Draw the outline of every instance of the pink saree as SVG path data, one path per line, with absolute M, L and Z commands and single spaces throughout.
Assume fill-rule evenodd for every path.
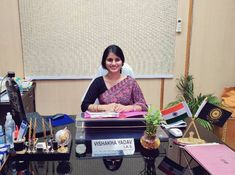
M 146 111 L 147 109 L 146 101 L 145 100 L 142 92 L 139 86 L 136 81 L 136 80 L 129 76 L 126 77 L 126 78 L 109 89 L 107 90 L 98 97 L 100 104 L 119 103 L 119 104 L 128 105 L 134 105 L 132 104 L 140 105 L 142 108 L 142 110 Z

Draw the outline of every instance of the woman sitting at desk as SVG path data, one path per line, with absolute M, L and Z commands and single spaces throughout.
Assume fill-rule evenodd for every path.
M 88 90 L 82 103 L 81 108 L 84 113 L 87 110 L 93 112 L 111 111 L 118 112 L 141 111 L 147 111 L 147 106 L 143 94 L 140 88 L 135 79 L 132 78 L 132 77 L 121 74 L 123 65 L 125 60 L 123 53 L 120 47 L 114 45 L 110 45 L 104 51 L 101 64 L 102 64 L 102 67 L 108 71 L 107 75 L 98 77 L 93 81 Z M 100 104 L 94 104 L 94 101 L 98 98 Z

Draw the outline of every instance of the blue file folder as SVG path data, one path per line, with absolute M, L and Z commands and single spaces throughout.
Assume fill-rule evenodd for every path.
M 52 116 L 48 117 L 48 121 L 50 118 L 51 120 L 51 123 L 53 127 L 61 126 L 73 123 L 75 123 L 75 119 L 74 119 L 70 116 L 66 114 L 63 114 L 63 116 L 56 119 L 52 119 L 54 117 Z

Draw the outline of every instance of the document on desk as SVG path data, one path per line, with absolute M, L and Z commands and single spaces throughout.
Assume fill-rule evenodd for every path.
M 146 111 L 129 112 L 123 112 L 119 113 L 113 112 L 92 112 L 86 111 L 84 114 L 83 118 L 88 119 L 94 119 L 111 118 L 116 118 L 120 119 L 129 118 L 144 118 L 144 116 L 146 113 Z
M 145 120 L 144 116 L 146 113 L 146 111 L 141 111 L 139 112 L 131 112 L 115 113 L 111 112 L 110 114 L 106 113 L 94 113 L 86 112 L 81 113 L 76 116 L 76 126 L 79 127 L 81 126 L 81 122 L 85 122 L 86 123 L 86 127 L 88 127 L 88 124 L 90 125 L 94 125 L 91 127 L 89 126 L 91 128 L 104 128 L 104 126 L 109 125 L 109 128 L 111 124 L 118 125 L 120 126 L 121 125 L 129 128 L 131 126 L 136 128 L 140 126 L 140 124 L 142 129 Z M 91 113 L 92 115 L 92 116 L 90 115 Z M 103 126 L 100 125 L 102 124 Z
M 223 144 L 213 143 L 207 143 L 209 144 L 191 145 L 186 145 L 184 148 L 201 166 L 211 174 L 216 175 L 226 174 L 227 175 L 234 175 L 235 173 L 235 152 L 232 150 L 227 146 Z
M 85 118 L 118 118 L 119 117 L 119 113 L 113 112 L 93 112 L 87 111 L 85 112 L 89 115 L 85 115 Z

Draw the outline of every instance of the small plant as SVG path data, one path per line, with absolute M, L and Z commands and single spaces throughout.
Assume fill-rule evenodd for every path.
M 161 121 L 162 121 L 162 117 L 160 111 L 155 109 L 151 106 L 148 109 L 146 116 L 145 114 L 146 128 L 145 133 L 150 136 L 152 136 L 156 135 L 157 128 Z
M 196 96 L 194 93 L 194 86 L 193 79 L 194 79 L 192 75 L 188 75 L 187 77 L 182 76 L 179 78 L 176 86 L 179 92 L 179 93 L 177 96 L 175 101 L 169 103 L 166 108 L 170 107 L 182 101 L 186 101 L 193 115 L 194 115 L 205 98 L 207 98 L 207 101 L 215 105 L 220 105 L 220 101 L 217 97 L 212 94 L 208 94 L 202 95 L 200 92 L 200 94 Z M 211 130 L 213 129 L 213 125 L 209 122 L 200 118 L 197 118 L 197 120 L 201 125 L 209 130 Z
M 159 148 L 160 144 L 160 139 L 157 137 L 156 136 L 157 128 L 161 121 L 162 121 L 162 117 L 160 111 L 155 109 L 151 106 L 148 109 L 146 116 L 145 114 L 146 128 L 144 134 L 140 139 L 140 142 L 142 146 L 146 149 L 155 149 Z

